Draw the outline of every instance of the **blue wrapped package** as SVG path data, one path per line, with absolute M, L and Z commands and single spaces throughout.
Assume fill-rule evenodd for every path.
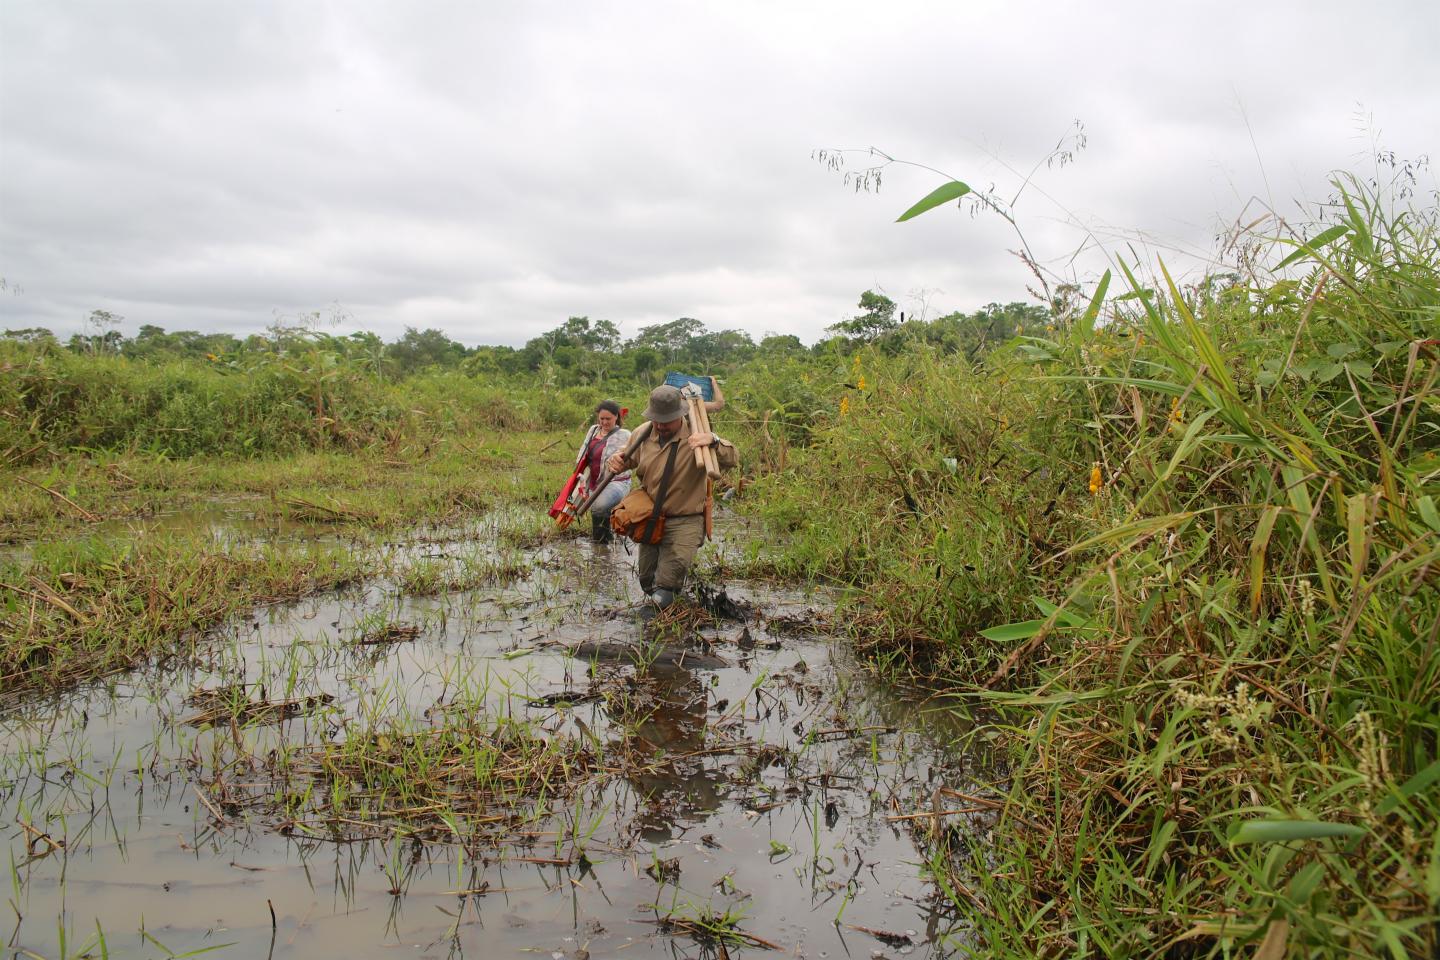
M 704 400 L 709 401 L 714 399 L 711 383 L 709 377 L 695 377 L 676 372 L 668 372 L 663 383 L 683 389 L 688 385 L 692 384 L 698 387 Z

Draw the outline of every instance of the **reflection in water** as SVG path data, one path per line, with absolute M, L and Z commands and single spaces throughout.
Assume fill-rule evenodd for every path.
M 10 949 L 57 956 L 61 923 L 70 953 L 100 928 L 111 956 L 156 952 L 139 928 L 177 954 L 229 943 L 216 956 L 369 956 L 486 957 L 530 950 L 567 956 L 737 956 L 748 948 L 732 942 L 723 953 L 683 935 L 665 936 L 645 919 L 737 916 L 743 929 L 806 955 L 869 956 L 876 942 L 833 921 L 905 932 L 933 945 L 949 919 L 923 881 L 910 824 L 885 818 L 914 809 L 937 783 L 954 782 L 961 759 L 939 748 L 955 731 L 914 732 L 914 711 L 834 658 L 825 642 L 769 635 L 761 619 L 748 623 L 741 650 L 739 624 L 723 623 L 703 630 L 733 665 L 710 671 L 585 664 L 562 654 L 559 645 L 586 641 L 635 642 L 638 627 L 622 613 L 634 602 L 625 550 L 575 540 L 531 549 L 532 577 L 431 598 L 403 597 L 393 583 L 378 582 L 239 618 L 201 643 L 189 663 L 128 673 L 54 697 L 27 699 L 0 712 L 0 809 L 15 881 L 6 887 L 14 929 L 0 931 Z M 268 770 L 278 755 L 344 739 L 364 718 L 397 718 L 434 727 L 455 706 L 530 720 L 544 736 L 592 739 L 613 766 L 573 794 L 546 803 L 501 846 L 441 830 L 415 833 L 391 824 L 358 823 L 334 832 L 278 822 Z M 193 692 L 227 687 L 264 700 L 314 698 L 315 710 L 279 718 L 257 709 L 238 722 L 193 726 Z M 397 545 L 399 556 L 446 553 L 450 563 L 495 552 L 476 543 Z M 763 613 L 803 615 L 805 598 L 740 592 Z M 357 642 L 379 623 L 415 624 L 414 639 L 368 645 Z M 326 810 L 325 780 L 314 779 L 308 804 Z M 595 696 L 572 706 L 559 690 Z M 646 871 L 659 861 L 675 861 L 672 872 Z
M 619 729 L 616 735 L 625 737 L 640 762 L 626 776 L 643 807 L 634 820 L 634 832 L 648 843 L 662 843 L 674 837 L 676 824 L 694 824 L 719 807 L 726 780 L 725 772 L 706 754 L 708 699 L 707 688 L 693 672 L 681 668 L 653 666 L 646 671 L 625 675 L 626 696 L 611 701 L 610 719 Z

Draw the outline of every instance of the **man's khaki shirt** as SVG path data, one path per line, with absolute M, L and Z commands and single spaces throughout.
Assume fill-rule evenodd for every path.
M 707 475 L 704 469 L 696 464 L 695 451 L 690 448 L 688 440 L 692 432 L 687 419 L 669 441 L 662 446 L 651 426 L 644 426 L 634 432 L 644 434 L 640 441 L 621 451 L 626 467 L 633 469 L 643 489 L 653 498 L 658 499 L 661 480 L 671 446 L 679 444 L 667 494 L 661 512 L 668 517 L 702 514 L 705 508 Z M 738 462 L 738 453 L 733 444 L 717 437 L 717 442 L 713 448 L 718 466 L 723 470 L 734 468 Z

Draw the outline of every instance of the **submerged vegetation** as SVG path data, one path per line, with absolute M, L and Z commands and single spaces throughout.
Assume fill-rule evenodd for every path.
M 27 688 L 64 685 L 80 678 L 101 676 L 130 667 L 145 658 L 170 655 L 186 639 L 234 614 L 257 605 L 337 587 L 374 571 L 373 566 L 337 547 L 280 545 L 224 550 L 196 538 L 156 538 L 130 545 L 113 540 L 88 539 L 41 546 L 23 571 L 0 567 L 0 689 L 8 695 Z
M 683 318 L 622 343 L 613 325 L 576 317 L 520 350 L 464 347 L 413 331 L 395 345 L 292 329 L 248 342 L 163 333 L 59 342 L 31 330 L 0 339 L 0 447 L 7 489 L 0 540 L 29 545 L 0 563 L 0 674 L 5 690 L 54 688 L 167 653 L 248 606 L 383 573 L 407 596 L 445 595 L 524 580 L 554 531 L 540 522 L 496 529 L 492 553 L 449 561 L 387 555 L 385 536 L 410 527 L 450 537 L 487 509 L 543 505 L 602 391 L 636 408 L 667 365 L 724 373 L 728 404 L 716 427 L 739 441 L 745 472 L 725 494 L 768 534 L 711 558 L 712 570 L 841 587 L 849 637 L 879 673 L 927 683 L 932 709 L 973 718 L 1003 762 L 966 790 L 940 776 L 899 820 L 916 827 L 934 884 L 964 921 L 950 944 L 990 956 L 1429 956 L 1437 949 L 1440 885 L 1440 237 L 1435 210 L 1396 209 L 1364 184 L 1344 179 L 1328 219 L 1302 236 L 1245 237 L 1238 267 L 1185 286 L 1127 261 L 1086 296 L 907 323 L 887 298 L 867 291 L 858 315 L 813 349 L 781 336 L 757 342 Z M 252 807 L 306 835 L 346 829 L 440 841 L 528 823 L 527 800 L 566 803 L 601 769 L 643 779 L 656 765 L 704 755 L 704 737 L 642 759 L 631 736 L 621 752 L 583 725 L 568 739 L 501 712 L 448 678 L 434 714 L 352 718 L 322 742 L 241 741 L 240 726 L 312 711 L 320 723 L 339 708 L 311 691 L 269 700 L 241 684 L 205 699 L 207 723 L 230 714 L 235 754 L 216 761 L 204 788 L 219 817 Z M 149 526 L 171 511 L 231 500 L 255 523 L 303 525 L 299 540 L 161 534 Z M 731 948 L 769 944 L 736 930 L 731 907 L 688 904 L 663 918 L 671 927 Z M 385 612 L 355 626 L 355 647 L 378 650 L 422 633 Z M 631 690 L 613 684 L 592 693 L 623 723 Z M 263 769 L 263 793 L 242 795 L 223 775 L 241 764 L 247 777 Z M 995 817 L 984 843 L 966 832 L 977 809 Z M 716 727 L 738 708 L 715 703 Z

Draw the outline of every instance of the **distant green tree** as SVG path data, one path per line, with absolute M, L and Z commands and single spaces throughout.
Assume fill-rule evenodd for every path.
M 243 340 L 241 348 L 243 352 L 250 354 L 275 352 L 275 346 L 270 337 L 262 334 L 250 334 Z
M 740 363 L 754 355 L 756 347 L 750 336 L 742 331 L 732 330 L 705 333 L 692 339 L 683 353 L 685 360 L 700 370 L 709 370 L 718 366 Z
M 763 337 L 758 346 L 758 352 L 763 355 L 782 355 L 803 353 L 806 349 L 800 339 L 794 335 L 782 335 L 773 334 Z
M 28 327 L 30 328 L 7 329 L 0 335 L 0 339 L 4 339 L 29 344 L 38 344 L 45 343 L 59 345 L 52 331 L 42 327 Z
M 603 320 L 592 322 L 587 316 L 569 317 L 565 324 L 543 335 L 557 346 L 571 346 L 585 350 L 612 352 L 619 349 L 621 341 L 620 333 L 611 321 Z
M 867 343 L 892 330 L 898 325 L 895 318 L 896 304 L 887 296 L 867 290 L 859 298 L 858 305 L 863 312 L 848 320 L 831 325 L 825 329 L 856 340 Z
M 337 344 L 338 351 L 362 369 L 383 379 L 386 365 L 386 346 L 380 336 L 368 331 L 357 331 L 344 338 L 340 338 Z
M 441 331 L 433 328 L 420 331 L 413 327 L 407 327 L 401 337 L 386 348 L 386 359 L 402 374 L 409 374 L 425 368 L 439 366 L 457 366 L 466 354 L 466 348 L 461 344 L 452 340 Z
M 171 333 L 156 325 L 143 324 L 134 338 L 125 341 L 121 349 L 124 355 L 133 359 L 150 360 L 174 359 L 183 357 L 198 358 L 216 357 L 237 352 L 240 348 L 240 341 L 228 333 L 203 334 L 195 331 L 178 331 Z
M 613 322 L 608 320 L 600 320 L 594 322 L 591 326 L 584 344 L 593 351 L 603 353 L 618 353 L 622 345 L 622 337 L 619 330 Z
M 693 340 L 705 334 L 706 330 L 702 322 L 694 318 L 683 317 L 676 320 L 641 328 L 640 332 L 626 345 L 630 349 L 647 347 L 658 351 L 666 363 L 673 363 L 685 358 Z
M 955 312 L 928 322 L 907 322 L 879 339 L 876 346 L 893 356 L 916 344 L 925 344 L 943 353 L 951 354 L 960 353 L 973 360 L 1019 336 L 1043 335 L 1047 324 L 1053 323 L 1053 315 L 1042 306 L 1017 302 L 1002 304 L 990 303 L 971 314 Z
M 522 352 L 510 346 L 496 346 L 490 348 L 496 364 L 502 373 L 509 375 L 519 374 L 526 371 L 524 356 Z
M 622 339 L 618 328 L 609 320 L 592 321 L 586 316 L 572 316 L 563 324 L 529 340 L 522 350 L 526 368 L 533 371 L 548 363 L 565 370 L 579 370 L 591 380 L 602 375 L 613 365 L 608 358 L 620 352 Z
M 658 374 L 663 371 L 665 363 L 665 357 L 657 348 L 646 346 L 627 349 L 626 356 L 630 362 L 632 375 L 638 379 L 652 384 L 658 378 Z
M 92 310 L 84 324 L 85 333 L 73 335 L 67 343 L 67 348 L 74 352 L 94 354 L 117 353 L 125 341 L 124 336 L 116 329 L 124 317 L 106 310 Z

